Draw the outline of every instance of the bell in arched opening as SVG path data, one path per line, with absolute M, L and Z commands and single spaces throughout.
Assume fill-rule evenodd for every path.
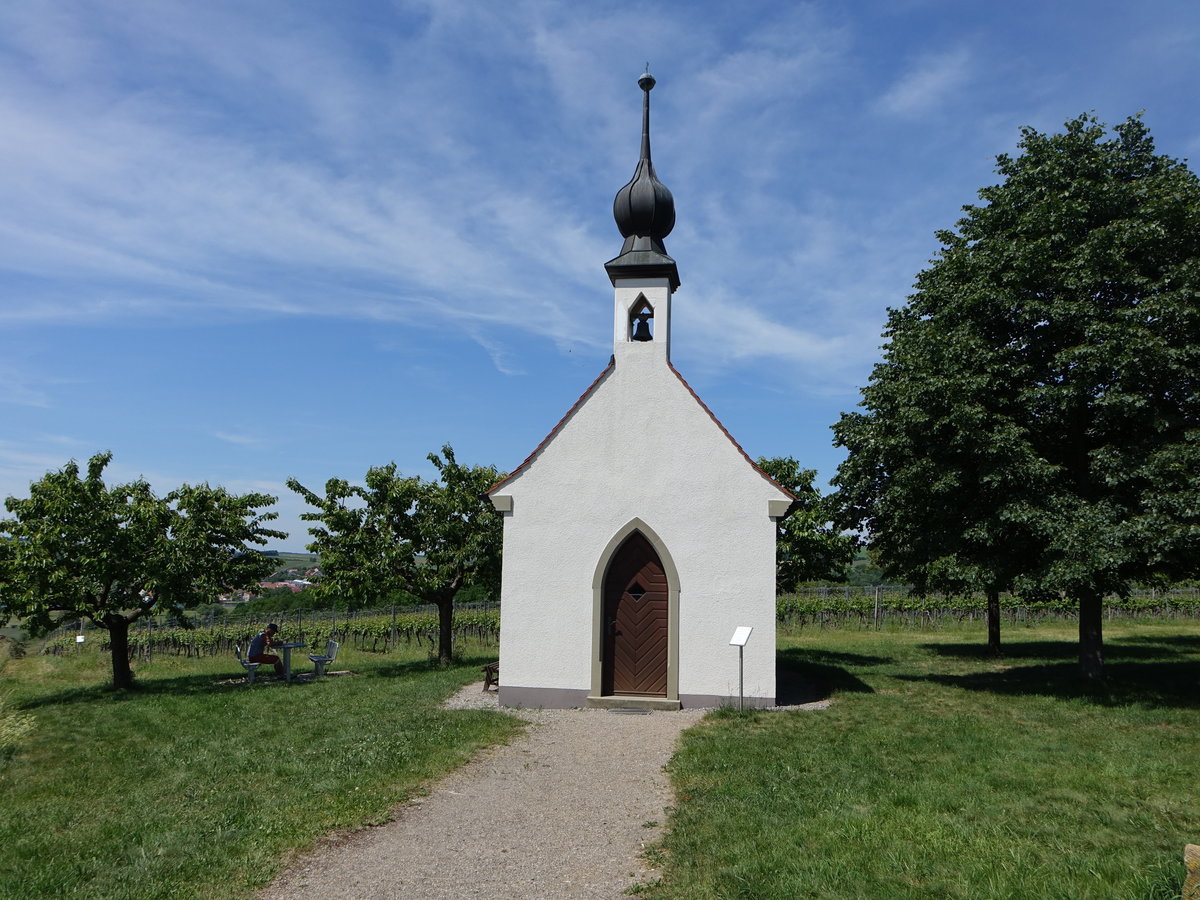
M 653 308 L 644 300 L 631 310 L 630 317 L 631 328 L 630 337 L 631 341 L 644 342 L 653 341 L 653 336 L 650 321 L 654 317 Z

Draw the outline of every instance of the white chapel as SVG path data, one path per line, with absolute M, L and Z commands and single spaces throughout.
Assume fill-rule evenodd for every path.
M 641 151 L 634 177 L 616 195 L 613 214 L 624 241 L 620 254 L 605 265 L 614 290 L 613 358 L 526 461 L 488 492 L 504 520 L 500 650 L 500 701 L 503 706 L 679 709 L 739 702 L 759 707 L 775 705 L 775 539 L 778 520 L 787 515 L 795 498 L 757 467 L 670 362 L 673 295 L 680 285 L 677 265 L 663 246 L 675 223 L 674 197 L 656 176 L 650 153 L 649 96 L 656 80 L 647 72 L 637 81 L 644 94 Z M 753 629 L 743 649 L 729 644 L 736 629 Z

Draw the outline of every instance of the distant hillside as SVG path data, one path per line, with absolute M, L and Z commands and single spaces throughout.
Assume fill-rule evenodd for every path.
M 319 566 L 319 555 L 310 553 L 299 553 L 284 551 L 264 551 L 264 555 L 275 565 L 271 574 L 267 577 L 266 581 L 271 582 L 289 581 L 305 577 L 309 571 Z
M 297 567 L 311 567 L 319 563 L 319 555 L 311 553 L 305 553 L 286 551 L 261 551 L 263 555 L 273 559 L 278 559 L 280 566 Z

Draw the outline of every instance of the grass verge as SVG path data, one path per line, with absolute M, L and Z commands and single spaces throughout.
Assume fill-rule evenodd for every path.
M 290 855 L 326 833 L 386 821 L 392 806 L 421 791 L 422 785 L 464 762 L 478 747 L 508 738 L 518 726 L 513 717 L 490 711 L 443 711 L 439 703 L 459 686 L 478 677 L 478 666 L 495 654 L 463 644 L 464 664 L 444 670 L 430 664 L 422 651 L 375 656 L 343 648 L 336 667 L 355 674 L 287 685 L 265 678 L 247 687 L 234 659 L 160 657 L 138 667 L 138 688 L 121 694 L 106 690 L 109 659 L 92 651 L 60 658 L 36 656 L 6 662 L 0 676 L 9 707 L 31 717 L 33 726 L 0 767 L 0 897 L 111 898 L 242 898 L 270 880 Z
M 800 682 L 812 696 L 831 695 L 831 708 L 818 711 L 722 711 L 687 733 L 669 768 L 678 800 L 656 859 L 664 866 L 664 879 L 641 893 L 654 898 L 1116 898 L 1178 898 L 1184 874 L 1181 858 L 1185 843 L 1200 842 L 1200 816 L 1195 781 L 1200 752 L 1200 636 L 1181 625 L 1106 625 L 1107 689 L 1094 693 L 1077 680 L 1075 636 L 1068 625 L 1008 631 L 1004 659 L 992 661 L 981 651 L 982 630 L 967 627 L 934 633 L 829 631 L 780 638 L 781 675 Z

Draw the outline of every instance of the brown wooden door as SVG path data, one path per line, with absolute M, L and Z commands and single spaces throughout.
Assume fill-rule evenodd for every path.
M 650 543 L 642 534 L 635 532 L 618 549 L 609 567 L 604 586 L 604 630 L 605 648 L 602 673 L 602 691 L 607 695 L 667 696 L 668 626 L 668 583 L 658 556 Z

